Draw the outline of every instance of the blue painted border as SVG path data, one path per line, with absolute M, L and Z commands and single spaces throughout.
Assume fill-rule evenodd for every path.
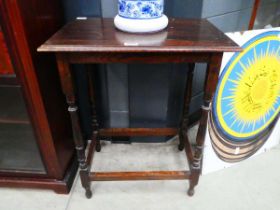
M 241 142 L 255 138 L 255 137 L 260 135 L 266 131 L 267 131 L 267 128 L 265 129 L 261 132 L 260 133 L 250 137 L 244 138 L 237 138 L 227 133 L 223 130 L 221 125 L 218 119 L 216 110 L 217 104 L 217 97 L 218 91 L 220 88 L 221 82 L 223 79 L 229 67 L 240 53 L 241 52 L 237 52 L 231 57 L 227 64 L 224 68 L 221 75 L 219 77 L 219 82 L 216 88 L 216 90 L 213 99 L 212 109 L 213 117 L 213 121 L 217 126 L 219 131 L 220 131 L 226 136 L 230 139 L 234 141 Z M 263 38 L 267 36 L 278 36 L 280 35 L 280 31 L 267 31 L 269 32 L 264 32 L 255 36 L 245 43 L 242 47 L 242 49 L 245 49 L 253 43 L 259 39 Z

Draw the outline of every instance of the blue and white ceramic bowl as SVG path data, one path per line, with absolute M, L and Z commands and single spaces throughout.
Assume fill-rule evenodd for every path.
M 118 15 L 124 18 L 137 19 L 153 19 L 162 17 L 164 8 L 164 0 L 118 0 Z
M 164 0 L 118 0 L 118 15 L 115 16 L 114 22 L 115 26 L 120 30 L 127 32 L 136 33 L 145 33 L 156 32 L 161 30 L 167 27 L 168 23 L 168 18 L 163 14 L 164 6 Z

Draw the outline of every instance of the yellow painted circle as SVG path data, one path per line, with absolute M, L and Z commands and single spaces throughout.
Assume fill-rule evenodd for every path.
M 227 68 L 225 68 L 214 101 L 215 116 L 221 130 L 223 130 L 225 134 L 235 138 L 247 138 L 258 134 L 268 127 L 270 123 L 274 120 L 279 113 L 280 109 L 280 52 L 280 40 L 279 36 L 272 35 L 270 36 L 265 36 L 252 42 L 240 53 L 235 57 Z

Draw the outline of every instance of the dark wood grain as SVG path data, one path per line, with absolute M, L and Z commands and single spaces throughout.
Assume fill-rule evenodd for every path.
M 94 80 L 97 79 L 93 76 L 96 75 L 87 65 L 87 69 L 88 83 L 89 93 L 91 109 L 91 122 L 93 137 L 96 145 L 95 146 L 96 151 L 99 152 L 101 151 L 101 144 L 99 134 L 98 136 L 99 130 L 99 124 L 97 116 L 96 97 L 95 83 Z
M 202 160 L 205 138 L 207 130 L 207 126 L 208 116 L 210 108 L 210 104 L 216 88 L 218 81 L 220 70 L 222 59 L 222 54 L 220 53 L 213 53 L 211 57 L 211 61 L 208 64 L 207 73 L 205 81 L 204 94 L 204 99 L 203 104 L 201 108 L 202 112 L 202 115 L 199 124 L 198 132 L 197 133 L 195 149 L 193 156 L 193 160 L 190 166 L 191 168 L 191 173 L 190 184 L 189 188 L 188 193 L 191 197 L 194 193 L 194 189 L 197 184 L 198 184 L 200 175 L 202 170 Z
M 72 172 L 77 170 L 77 165 L 78 165 L 76 161 L 73 161 L 68 168 L 65 173 L 64 179 L 60 180 L 56 179 L 51 179 L 47 177 L 42 175 L 41 177 L 36 174 L 36 177 L 30 177 L 30 174 L 23 174 L 21 177 L 19 176 L 16 177 L 14 173 L 10 175 L 7 172 L 5 177 L 5 174 L 0 174 L 0 187 L 15 188 L 30 188 L 43 189 L 54 190 L 56 193 L 61 194 L 67 194 L 71 191 L 72 184 L 75 178 L 75 173 Z
M 71 73 L 70 64 L 67 59 L 63 54 L 57 54 L 57 62 L 58 70 L 63 91 L 65 95 L 68 106 L 68 110 L 71 120 L 73 137 L 77 154 L 78 162 L 79 162 L 80 174 L 82 185 L 86 190 L 87 197 L 91 197 L 92 193 L 90 187 L 91 184 L 89 178 L 89 169 L 88 162 L 86 159 L 85 149 L 84 142 L 81 130 L 79 115 L 78 114 L 79 110 L 77 105 L 77 101 L 74 90 L 74 81 Z
M 62 26 L 63 16 L 61 2 L 54 0 L 0 0 L 0 24 L 2 28 L 7 48 L 18 83 L 22 88 L 23 95 L 26 103 L 29 116 L 36 137 L 36 141 L 46 169 L 45 179 L 52 179 L 53 181 L 62 182 L 66 175 L 66 171 L 72 163 L 72 159 L 74 155 L 74 146 L 69 117 L 67 112 L 63 94 L 60 88 L 59 80 L 54 55 L 39 54 L 36 48 Z M 33 183 L 26 178 L 36 181 L 37 175 L 25 173 L 24 175 L 15 171 L 15 173 L 6 173 L 6 176 L 20 177 L 22 184 L 24 185 L 23 175 L 26 180 L 26 185 Z M 1 81 L 11 85 L 12 81 L 1 77 Z M 44 186 L 43 179 L 38 184 Z M 76 169 L 70 171 L 75 174 Z M 12 185 L 12 181 L 8 183 Z
M 185 147 L 186 143 L 188 140 L 189 142 L 188 135 L 189 109 L 192 95 L 192 91 L 193 77 L 194 73 L 195 63 L 190 63 L 189 66 L 187 78 L 187 82 L 185 87 L 184 102 L 181 120 L 180 124 L 179 137 L 179 144 L 178 148 L 181 152 Z
M 92 139 L 88 147 L 88 151 L 86 159 L 86 162 L 90 169 L 91 166 L 95 151 L 96 145 L 96 136 L 95 136 L 93 137 L 92 138 Z
M 102 136 L 106 137 L 115 136 L 172 136 L 177 135 L 178 131 L 178 129 L 176 128 L 110 128 L 106 129 L 100 129 L 99 131 L 99 135 Z
M 150 180 L 181 180 L 188 179 L 190 175 L 189 171 L 143 171 L 141 172 L 94 172 L 90 173 L 90 177 L 91 181 L 121 181 Z
M 198 20 L 176 19 L 171 18 L 169 25 L 164 31 L 154 34 L 138 34 L 138 35 L 121 32 L 114 28 L 113 19 L 106 19 L 92 18 L 94 19 L 82 20 L 77 20 L 69 23 L 59 31 L 38 49 L 38 51 L 55 52 L 137 52 L 177 52 L 213 52 L 236 51 L 240 51 L 240 48 L 231 40 L 210 23 L 206 20 Z
M 188 194 L 193 196 L 194 192 L 194 188 L 198 183 L 201 170 L 203 148 L 206 131 L 209 106 L 216 87 L 222 58 L 222 53 L 226 51 L 239 51 L 242 49 L 206 20 L 171 19 L 167 29 L 158 33 L 150 34 L 131 34 L 120 32 L 114 28 L 112 19 L 94 19 L 86 20 L 77 20 L 68 24 L 55 34 L 38 49 L 38 51 L 45 52 L 55 52 L 59 69 L 62 88 L 65 95 L 71 111 L 73 132 L 76 137 L 80 135 L 77 117 L 77 108 L 75 102 L 75 94 L 73 84 L 73 75 L 70 69 L 70 64 L 79 63 L 165 63 L 170 62 L 174 63 L 199 62 L 204 62 L 208 63 L 207 75 L 205 85 L 204 104 L 202 108 L 202 114 L 194 152 L 187 136 L 187 126 L 189 105 L 191 96 L 192 77 L 194 66 L 190 63 L 191 69 L 188 79 L 185 91 L 184 110 L 180 128 L 119 128 L 101 129 L 92 122 L 94 133 L 93 138 L 94 142 L 90 145 L 88 157 L 84 162 L 85 153 L 80 141 L 75 141 L 78 153 L 81 171 L 81 179 L 82 185 L 85 189 L 87 198 L 91 197 L 90 181 L 136 180 L 147 180 L 190 179 L 190 184 Z M 99 141 L 94 141 L 103 136 L 173 136 L 177 134 L 180 129 L 181 145 L 185 148 L 186 155 L 190 166 L 190 171 L 164 171 L 118 172 L 95 172 L 89 173 L 90 164 L 93 158 L 94 150 Z M 95 103 L 94 93 L 89 90 L 91 101 Z M 93 119 L 95 119 L 96 112 L 93 110 Z M 89 80 L 93 88 L 93 81 Z
M 35 134 L 38 140 L 39 145 L 45 148 L 48 152 L 49 157 L 55 158 L 48 162 L 46 161 L 45 163 L 50 169 L 49 173 L 53 176 L 62 176 L 62 172 L 60 171 L 59 166 L 56 160 L 57 156 L 52 145 L 46 143 L 51 137 L 50 128 L 48 124 L 47 119 L 46 113 L 44 109 L 43 100 L 40 94 L 40 90 L 37 78 L 35 72 L 34 65 L 32 61 L 31 54 L 28 52 L 29 46 L 25 32 L 24 20 L 22 19 L 20 15 L 25 15 L 21 13 L 21 8 L 17 1 L 1 1 L 1 9 L 2 7 L 1 15 L 4 15 L 1 19 L 3 30 L 6 29 L 5 33 L 7 36 L 7 43 L 11 49 L 10 53 L 15 67 L 15 71 L 20 81 L 23 88 L 23 94 L 26 99 L 27 106 L 27 110 L 29 113 L 31 121 L 35 124 L 36 128 L 35 130 Z M 44 145 L 40 145 L 40 141 L 45 142 Z M 8 12 L 8 8 L 14 8 Z M 18 34 L 23 34 L 20 36 L 16 35 Z M 41 151 L 44 153 L 44 150 Z
M 0 25 L 0 77 L 4 75 L 9 75 L 14 74 L 14 69 L 13 69 L 10 57 L 8 53 L 8 51 L 6 43 L 4 39 L 4 36 Z
M 182 53 L 184 52 L 178 53 L 174 52 L 174 53 L 163 52 L 159 53 L 145 53 L 141 52 L 133 53 L 124 52 L 120 53 L 112 52 L 105 53 L 101 52 L 90 53 L 87 52 L 83 53 L 66 53 L 68 54 L 63 53 L 63 55 L 67 57 L 68 62 L 77 64 L 82 63 L 80 64 L 93 63 L 144 63 L 148 64 L 148 63 L 152 64 L 169 63 L 181 63 L 196 62 L 194 61 L 201 62 L 208 62 L 210 59 L 209 53 Z M 62 54 L 61 52 L 56 54 Z

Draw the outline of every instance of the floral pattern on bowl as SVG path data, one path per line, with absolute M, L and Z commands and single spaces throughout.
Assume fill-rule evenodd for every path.
M 119 15 L 122 17 L 126 18 L 137 19 L 150 19 L 159 18 L 162 16 L 164 7 L 164 0 L 118 0 Z

